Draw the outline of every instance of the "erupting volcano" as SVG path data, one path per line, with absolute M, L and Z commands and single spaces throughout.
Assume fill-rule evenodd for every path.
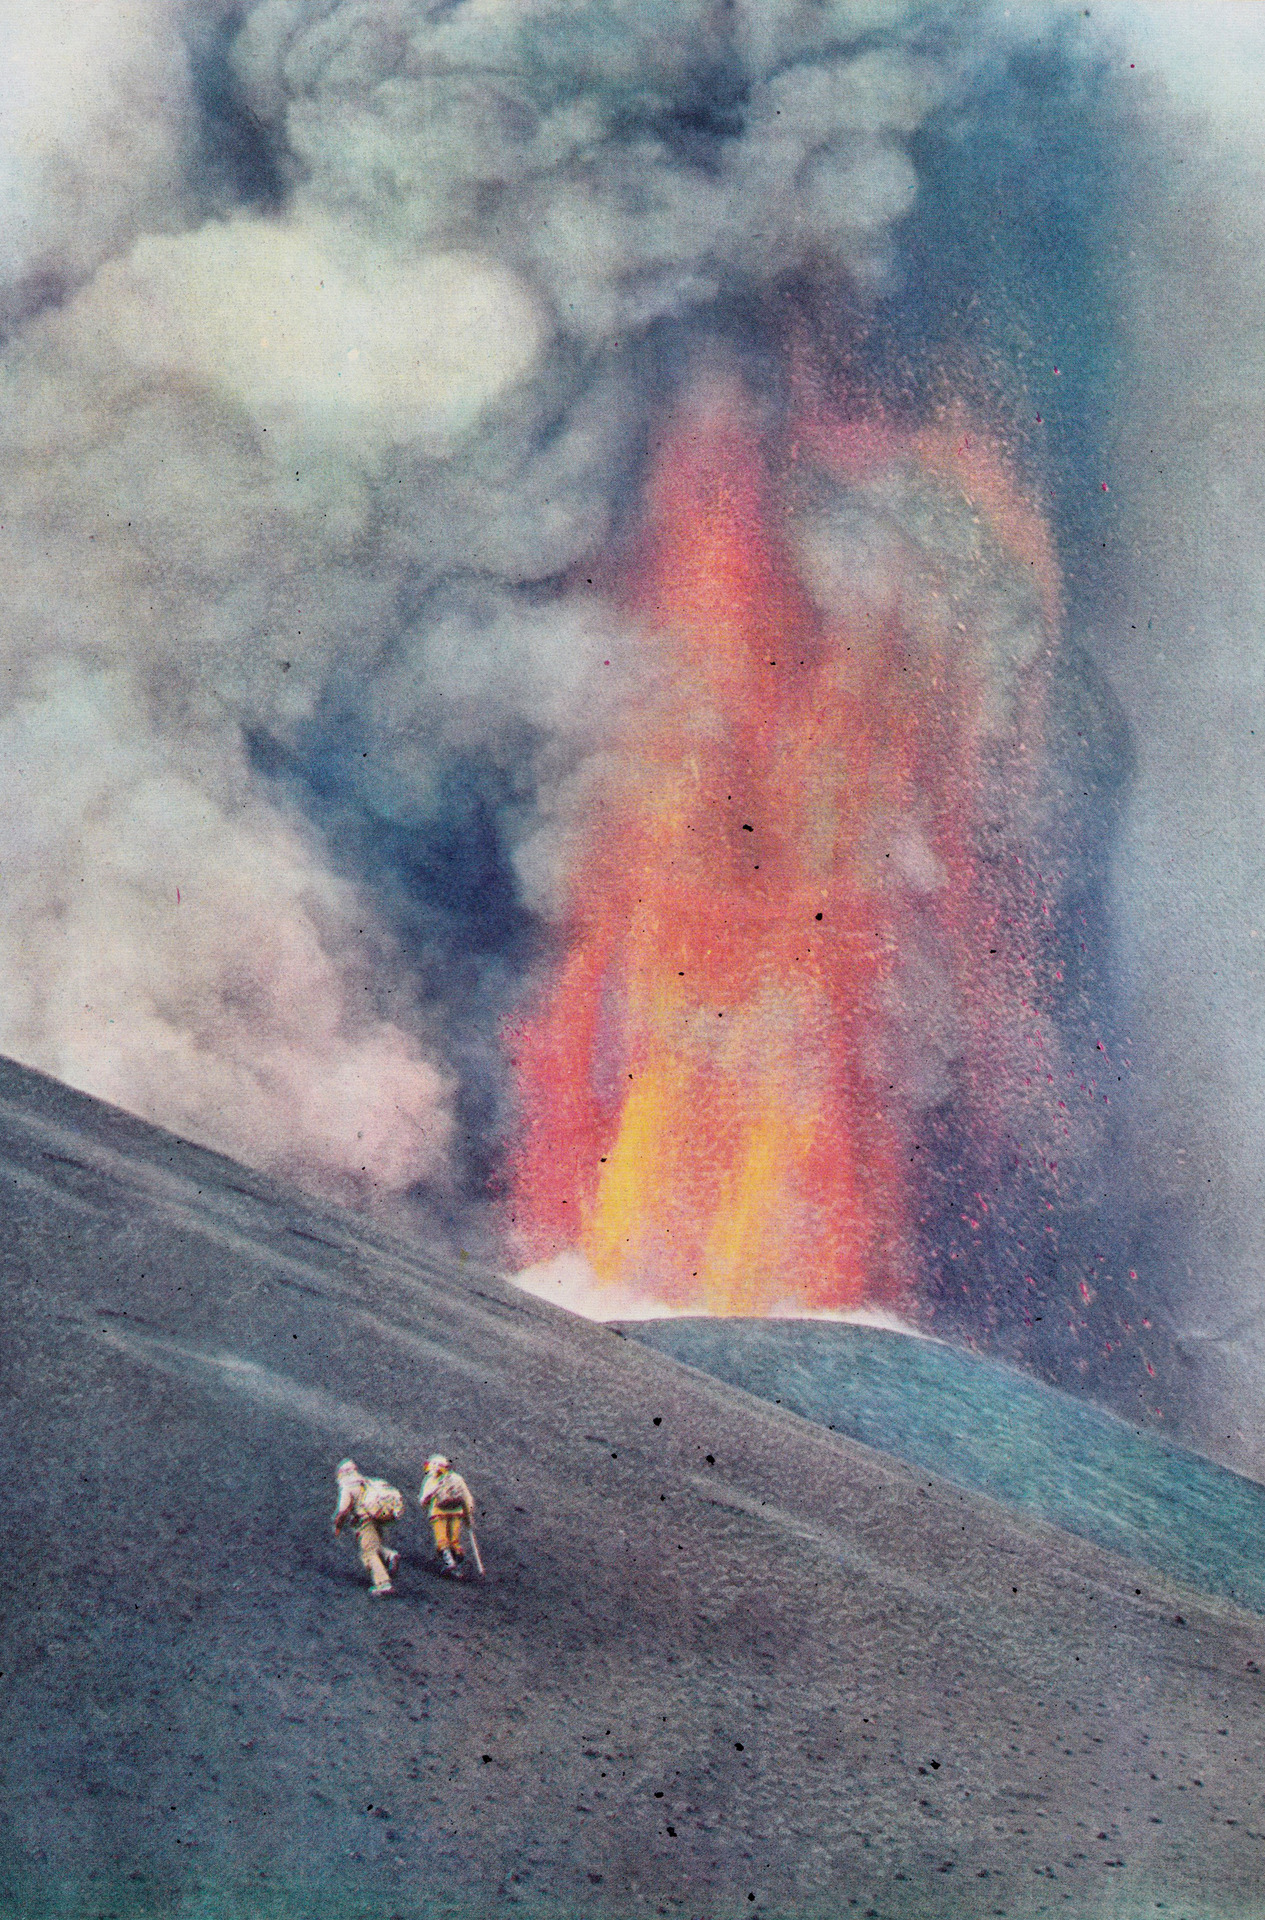
M 986 1153 L 1013 1144 L 1014 1111 L 1044 1107 L 1053 1046 L 1031 922 L 1042 910 L 1026 849 L 1037 816 L 1042 702 L 1057 611 L 1057 585 L 1045 525 L 969 429 L 914 432 L 806 418 L 776 434 L 761 427 L 733 388 L 686 409 L 664 437 L 649 487 L 643 532 L 623 572 L 623 594 L 655 652 L 656 682 L 586 797 L 586 833 L 572 882 L 563 956 L 540 1001 L 512 1037 L 525 1125 L 514 1177 L 514 1224 L 535 1258 L 578 1248 L 602 1285 L 633 1288 L 673 1306 L 729 1314 L 836 1309 L 908 1300 L 918 1286 L 927 1116 L 955 1102 Z

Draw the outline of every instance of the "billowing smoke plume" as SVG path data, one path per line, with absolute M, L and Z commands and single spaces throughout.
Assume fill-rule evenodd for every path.
M 904 539 L 918 557 L 906 585 L 948 580 L 978 629 L 998 551 L 976 549 L 960 488 L 909 464 L 916 433 L 982 424 L 1005 444 L 1015 499 L 1046 503 L 1065 589 L 1035 628 L 1046 686 L 1034 781 L 1006 780 L 982 810 L 1023 854 L 1041 945 L 1046 1115 L 1018 1128 L 1010 1172 L 971 1145 L 962 1004 L 930 935 L 907 941 L 875 1066 L 924 1130 L 933 1167 L 919 1186 L 920 1286 L 943 1320 L 1248 1458 L 1262 1438 L 1219 1412 L 1265 1365 L 1241 1331 L 1255 1312 L 1259 988 L 1253 958 L 1256 525 L 1246 485 L 1260 426 L 1240 406 L 1259 366 L 1247 111 L 1191 120 L 1226 88 L 1189 58 L 1202 10 L 1171 9 L 1163 47 L 1142 11 L 781 0 L 546 3 L 542 0 L 266 0 L 59 4 L 1 10 L 0 255 L 5 937 L 0 945 L 0 1048 L 186 1133 L 344 1196 L 426 1193 L 475 1209 L 506 1175 L 520 1123 L 505 1037 L 557 965 L 592 815 L 668 671 L 653 625 L 625 588 L 663 435 L 716 367 L 741 386 L 771 447 L 815 390 L 842 417 L 885 421 L 899 451 L 857 491 L 823 486 L 795 535 L 804 581 L 823 607 L 856 597 Z M 935 893 L 936 863 L 916 823 L 894 826 L 913 923 Z M 997 613 L 996 699 L 1010 700 L 1023 619 Z M 1195 98 L 1170 98 L 1156 69 L 1179 72 Z
M 4 1045 L 25 1059 L 231 1150 L 347 1192 L 465 1175 L 500 1127 L 496 1026 L 564 881 L 574 786 L 635 674 L 627 624 L 577 570 L 597 563 L 628 493 L 646 424 L 646 329 L 715 301 L 722 282 L 822 255 L 856 281 L 882 273 L 886 231 L 916 190 L 904 142 L 936 95 L 935 64 L 893 41 L 857 50 L 855 15 L 773 15 L 721 27 L 703 6 L 552 14 L 544 8 L 262 5 L 246 16 L 153 4 L 11 19 L 5 44 L 15 98 L 4 266 L 13 312 L 41 306 L 9 338 L 3 423 L 8 883 Z M 254 153 L 253 205 L 206 212 L 227 174 L 207 145 L 218 125 L 221 147 Z

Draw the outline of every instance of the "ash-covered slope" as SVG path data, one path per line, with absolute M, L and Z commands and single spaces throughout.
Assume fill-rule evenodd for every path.
M 627 1332 L 655 1349 L 811 1420 L 1054 1524 L 1265 1615 L 1265 1486 L 992 1357 L 882 1328 L 825 1321 L 680 1318 L 626 1324 Z
M 15 1067 L 0 1067 L 0 1191 L 4 1212 L 4 1531 L 0 1714 L 0 1912 L 8 1917 L 186 1915 L 188 1920 L 523 1915 L 837 1916 L 1256 1914 L 1263 1875 L 1260 1625 L 1034 1521 L 1018 1518 L 600 1329 L 565 1319 L 483 1272 L 457 1271 L 352 1216 L 319 1211 L 253 1175 Z M 333 1462 L 347 1450 L 412 1486 L 425 1452 L 440 1442 L 461 1460 L 480 1498 L 488 1583 L 450 1586 L 429 1576 L 416 1520 L 398 1598 L 370 1605 L 351 1548 L 329 1538 Z

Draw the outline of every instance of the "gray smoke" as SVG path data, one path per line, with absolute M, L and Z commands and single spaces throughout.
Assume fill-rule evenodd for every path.
M 656 0 L 630 9 L 598 0 L 572 8 L 466 5 L 448 9 L 264 2 L 248 19 L 233 53 L 249 101 L 261 118 L 284 127 L 299 204 L 332 209 L 400 244 L 428 248 L 475 244 L 514 264 L 549 300 L 560 330 L 602 344 L 709 300 L 737 273 L 769 278 L 789 266 L 823 258 L 862 281 L 882 273 L 890 223 L 908 210 L 918 182 L 905 145 L 944 85 L 933 64 L 902 44 L 921 8 L 850 4 L 737 8 L 731 17 L 696 0 Z M 867 47 L 877 20 L 883 45 Z
M 1130 59 L 1161 59 L 1166 81 L 1146 231 L 1126 251 L 1120 353 L 1133 377 L 1122 380 L 1110 454 L 1121 508 L 1108 530 L 1110 587 L 1099 647 L 1131 722 L 1138 768 L 1113 869 L 1117 964 L 1129 1062 L 1129 1166 L 1138 1206 L 1138 1251 L 1161 1308 L 1171 1313 L 1184 1366 L 1187 1418 L 1205 1444 L 1259 1474 L 1265 1469 L 1265 865 L 1262 840 L 1265 750 L 1265 408 L 1261 400 L 1265 360 L 1265 152 L 1256 104 L 1265 67 L 1265 21 L 1256 7 L 1144 9 Z
M 646 454 L 671 397 L 717 339 L 757 386 L 786 289 L 843 333 L 906 342 L 875 380 L 898 398 L 940 273 L 1006 394 L 1053 379 L 994 292 L 985 101 L 1041 97 L 1043 62 L 1099 73 L 1099 93 L 1068 92 L 1084 123 L 1150 169 L 1077 184 L 1076 224 L 1116 328 L 1102 474 L 1049 460 L 1074 630 L 1124 701 L 1138 773 L 1111 865 L 1112 1000 L 1132 1065 L 1118 1077 L 1127 1205 L 1103 1198 L 1117 1246 L 1161 1299 L 1194 1370 L 1180 1417 L 1222 1452 L 1265 1460 L 1265 1430 L 1240 1409 L 1265 1373 L 1258 1305 L 1265 933 L 1257 848 L 1260 565 L 1260 144 L 1251 121 L 1260 37 L 1216 9 L 970 5 L 547 0 L 268 0 L 249 8 L 198 0 L 1 7 L 0 222 L 3 836 L 0 1049 L 187 1134 L 340 1195 L 476 1192 L 507 1126 L 499 1035 L 558 913 L 586 801 L 623 714 L 654 687 L 654 650 L 609 594 L 609 555 L 634 522 Z M 953 1011 L 929 985 L 928 1045 L 911 1044 L 910 1086 L 952 1079 Z M 823 581 L 854 565 L 838 527 L 817 554 Z M 1039 144 L 1024 178 L 1038 224 L 1045 209 Z M 1110 481 L 1101 526 L 1069 502 Z

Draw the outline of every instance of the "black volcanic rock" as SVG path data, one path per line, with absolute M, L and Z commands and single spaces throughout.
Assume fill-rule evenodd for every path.
M 358 1217 L 314 1207 L 254 1175 L 10 1065 L 0 1066 L 0 1194 L 3 1204 L 4 1622 L 0 1648 L 0 1913 L 7 1919 L 355 1920 L 455 1916 L 914 1916 L 1254 1912 L 1262 1883 L 1260 1621 L 692 1372 L 610 1331 L 569 1320 L 485 1272 L 449 1265 Z M 345 1451 L 414 1489 L 425 1453 L 440 1444 L 458 1459 L 478 1495 L 486 1584 L 434 1579 L 416 1509 L 400 1532 L 407 1561 L 395 1599 L 370 1604 L 351 1545 L 331 1540 L 332 1466 Z

